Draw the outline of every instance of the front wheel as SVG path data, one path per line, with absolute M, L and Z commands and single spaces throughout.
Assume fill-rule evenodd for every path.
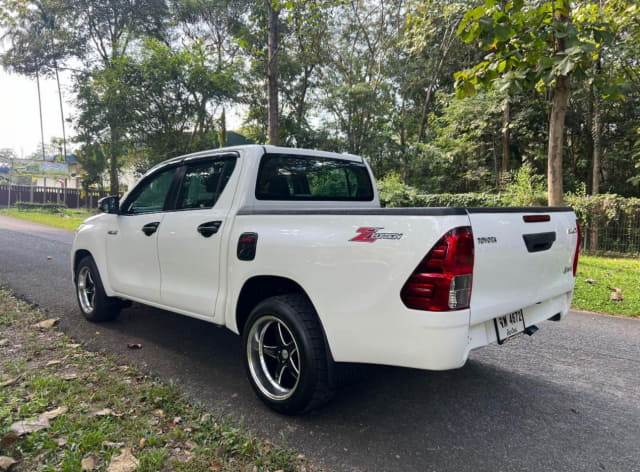
M 124 305 L 122 301 L 116 298 L 107 296 L 104 290 L 100 276 L 96 265 L 92 257 L 86 255 L 78 264 L 75 275 L 76 294 L 79 306 L 84 316 L 87 320 L 97 322 L 111 320 L 115 319 Z
M 271 408 L 283 414 L 299 414 L 319 407 L 328 401 L 333 393 L 332 365 L 319 321 L 313 307 L 306 297 L 298 294 L 271 297 L 258 304 L 251 313 L 243 331 L 243 341 L 245 365 L 250 383 L 261 400 Z

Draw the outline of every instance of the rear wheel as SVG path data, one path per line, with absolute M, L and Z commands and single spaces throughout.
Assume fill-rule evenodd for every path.
M 271 408 L 283 414 L 299 414 L 319 407 L 328 401 L 333 393 L 332 365 L 319 321 L 313 307 L 305 296 L 297 294 L 272 297 L 261 302 L 251 313 L 243 331 L 243 344 L 245 356 L 245 365 L 250 383 L 261 400 Z
M 97 267 L 92 257 L 86 256 L 78 263 L 75 276 L 76 293 L 79 306 L 83 314 L 87 320 L 96 322 L 103 321 L 112 320 L 116 318 L 126 302 L 114 297 L 108 297 L 104 290 Z

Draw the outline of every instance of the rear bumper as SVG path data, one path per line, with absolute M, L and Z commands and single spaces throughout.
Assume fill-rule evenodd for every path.
M 377 337 L 371 333 L 355 343 L 353 337 L 345 350 L 346 344 L 329 342 L 336 361 L 372 363 L 430 370 L 446 370 L 458 368 L 465 364 L 472 350 L 497 342 L 497 337 L 493 319 L 469 326 L 469 310 L 464 310 L 456 312 L 436 313 L 413 310 L 406 310 L 400 318 L 396 317 L 396 322 L 385 330 L 384 341 L 373 343 L 363 341 L 367 338 L 370 342 Z M 563 318 L 568 313 L 573 295 L 572 291 L 523 309 L 526 327 L 537 324 L 558 314 Z M 496 318 L 506 313 L 495 313 Z
M 525 323 L 526 327 L 537 324 L 558 315 L 560 320 L 568 314 L 570 308 L 573 295 L 573 291 L 571 291 L 537 304 L 523 308 Z M 498 340 L 493 319 L 469 327 L 469 342 L 465 351 L 465 362 L 471 350 L 499 341 Z M 504 315 L 504 313 L 496 313 L 496 316 Z

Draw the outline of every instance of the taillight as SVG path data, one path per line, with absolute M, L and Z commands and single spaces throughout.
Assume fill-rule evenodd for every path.
M 549 222 L 550 220 L 550 215 L 524 215 L 523 219 L 525 223 L 544 222 Z
M 456 228 L 448 232 L 436 243 L 414 271 L 405 284 L 401 292 L 402 301 L 409 308 L 432 311 L 440 311 L 461 310 L 469 307 L 471 293 L 474 256 L 474 247 L 472 230 L 469 226 Z
M 578 265 L 580 249 L 582 239 L 580 223 L 576 220 L 577 238 L 576 248 L 575 251 L 573 265 L 573 276 L 575 277 L 577 273 L 577 269 Z

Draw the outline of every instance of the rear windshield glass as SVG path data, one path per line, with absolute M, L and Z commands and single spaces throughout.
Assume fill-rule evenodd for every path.
M 260 200 L 296 200 L 319 201 L 373 201 L 373 191 L 369 174 L 365 165 L 357 162 L 335 159 L 279 154 L 266 154 L 262 159 L 259 170 L 256 189 L 256 198 Z

